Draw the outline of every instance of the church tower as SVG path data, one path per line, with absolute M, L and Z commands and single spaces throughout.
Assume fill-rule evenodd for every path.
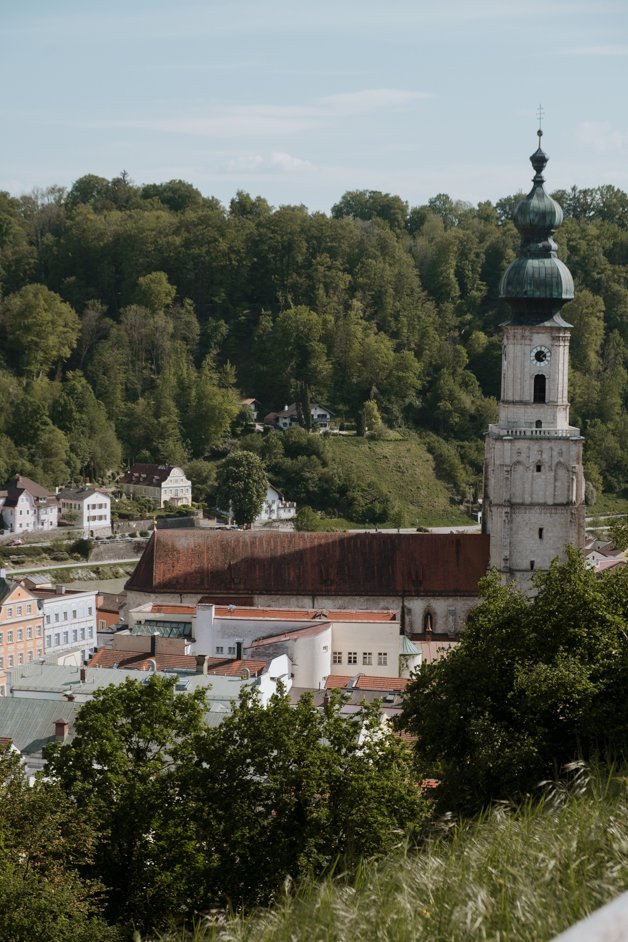
M 530 159 L 535 172 L 532 189 L 514 210 L 514 222 L 521 235 L 518 257 L 508 266 L 501 280 L 500 295 L 509 303 L 512 318 L 503 325 L 502 374 L 498 424 L 489 426 L 486 441 L 483 528 L 490 536 L 490 565 L 498 569 L 506 581 L 516 580 L 523 589 L 529 587 L 533 571 L 548 569 L 553 558 L 562 556 L 566 545 L 584 546 L 584 481 L 582 465 L 582 437 L 579 429 L 569 424 L 568 378 L 570 326 L 561 315 L 562 306 L 574 296 L 573 279 L 567 267 L 557 258 L 557 247 L 552 236 L 563 220 L 562 208 L 543 190 L 543 171 L 549 159 L 541 148 L 542 131 L 538 130 L 539 146 Z

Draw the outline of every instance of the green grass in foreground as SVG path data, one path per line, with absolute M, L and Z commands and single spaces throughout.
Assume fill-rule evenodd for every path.
M 570 789 L 550 787 L 541 801 L 530 801 L 515 811 L 500 806 L 472 824 L 451 828 L 444 838 L 432 840 L 419 852 L 402 852 L 377 864 L 365 865 L 351 885 L 330 879 L 280 900 L 273 909 L 248 916 L 217 917 L 213 925 L 209 921 L 192 935 L 162 936 L 162 942 L 294 942 L 347 942 L 468 942 L 473 939 L 500 942 L 545 942 L 624 891 L 628 885 L 628 777 L 616 775 L 605 780 L 591 780 L 581 771 Z

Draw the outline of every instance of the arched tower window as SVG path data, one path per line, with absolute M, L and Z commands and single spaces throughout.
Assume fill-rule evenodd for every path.
M 434 623 L 435 619 L 432 611 L 428 609 L 425 612 L 423 618 L 423 632 L 432 632 L 434 629 Z
M 542 374 L 538 374 L 534 377 L 533 400 L 534 403 L 546 403 L 546 377 Z

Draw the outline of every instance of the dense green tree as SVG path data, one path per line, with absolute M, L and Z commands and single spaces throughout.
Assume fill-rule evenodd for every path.
M 318 877 L 336 865 L 354 871 L 363 858 L 384 852 L 399 842 L 402 834 L 406 837 L 421 830 L 429 809 L 413 782 L 407 748 L 381 726 L 379 705 L 364 706 L 350 722 L 341 713 L 342 698 L 333 694 L 321 714 L 310 697 L 301 697 L 295 707 L 285 693 L 276 694 L 265 708 L 253 694 L 245 693 L 233 713 L 207 735 L 201 743 L 195 788 L 209 798 L 199 807 L 198 836 L 207 862 L 205 881 L 211 903 L 253 904 L 267 902 L 278 894 L 288 878 Z
M 625 639 L 628 622 L 628 578 L 624 572 L 600 578 L 586 569 L 579 553 L 570 550 L 566 563 L 554 562 L 548 572 L 537 577 L 538 592 L 532 599 L 522 597 L 512 586 L 503 586 L 496 572 L 487 577 L 482 586 L 482 601 L 471 612 L 459 645 L 442 660 L 423 665 L 406 690 L 401 726 L 417 736 L 417 759 L 441 777 L 443 805 L 473 811 L 492 799 L 515 799 L 573 759 L 623 752 L 628 721 L 624 689 L 628 676 L 628 650 Z
M 122 685 L 102 688 L 82 708 L 75 722 L 75 738 L 68 744 L 55 743 L 48 751 L 49 775 L 92 824 L 95 843 L 93 864 L 88 862 L 83 870 L 87 876 L 99 875 L 107 891 L 107 909 L 110 919 L 143 928 L 158 926 L 189 906 L 198 854 L 188 827 L 190 815 L 186 782 L 187 770 L 194 760 L 197 738 L 203 730 L 204 694 L 201 690 L 181 697 L 175 690 L 175 680 L 155 675 L 145 682 L 127 679 Z
M 239 451 L 229 455 L 220 466 L 217 473 L 217 489 L 219 505 L 222 509 L 230 511 L 238 525 L 249 527 L 261 511 L 268 484 L 266 471 L 260 458 L 251 452 Z
M 94 825 L 81 815 L 58 787 L 41 780 L 31 786 L 27 783 L 19 753 L 10 744 L 0 744 L 0 795 L 3 811 L 0 823 L 0 936 L 8 942 L 30 942 L 34 939 L 45 939 L 51 942 L 116 942 L 123 937 L 115 928 L 109 928 L 100 914 L 99 884 L 81 877 L 80 871 L 92 858 L 95 835 Z
M 7 298 L 2 305 L 0 320 L 6 333 L 9 349 L 15 354 L 21 370 L 27 375 L 37 377 L 46 374 L 63 359 L 67 359 L 74 349 L 79 333 L 79 320 L 75 311 L 56 294 L 41 284 L 30 284 Z

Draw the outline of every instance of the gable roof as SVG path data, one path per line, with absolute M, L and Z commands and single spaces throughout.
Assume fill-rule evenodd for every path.
M 328 533 L 283 531 L 218 531 L 190 530 L 155 530 L 126 586 L 127 590 L 156 594 L 163 593 L 218 594 L 226 598 L 245 594 L 288 596 L 410 597 L 425 596 L 476 596 L 478 591 L 478 581 L 486 572 L 489 560 L 489 536 L 484 534 L 411 534 L 355 532 Z
M 109 494 L 102 490 L 96 488 L 84 487 L 76 488 L 66 487 L 57 492 L 57 497 L 60 499 L 72 500 L 82 502 L 91 497 L 96 495 L 107 498 L 109 500 L 111 499 Z
M 362 674 L 352 675 L 329 675 L 325 684 L 326 689 L 353 689 L 389 692 L 404 690 L 410 679 L 399 677 L 391 677 L 373 676 Z
M 44 746 L 55 740 L 55 722 L 61 719 L 70 724 L 69 735 L 73 736 L 73 723 L 81 705 L 64 701 L 6 697 L 1 697 L 0 702 L 0 736 L 9 738 L 24 755 L 35 755 L 40 754 Z
M 159 486 L 165 482 L 169 477 L 175 466 L 167 465 L 159 465 L 147 463 L 136 463 L 119 479 L 119 483 L 128 484 L 142 484 L 150 486 Z
M 40 501 L 45 501 L 46 505 L 56 504 L 56 495 L 24 475 L 18 475 L 3 485 L 2 494 L 6 495 L 5 506 L 9 507 L 14 506 L 24 492 L 28 493 L 31 497 Z

